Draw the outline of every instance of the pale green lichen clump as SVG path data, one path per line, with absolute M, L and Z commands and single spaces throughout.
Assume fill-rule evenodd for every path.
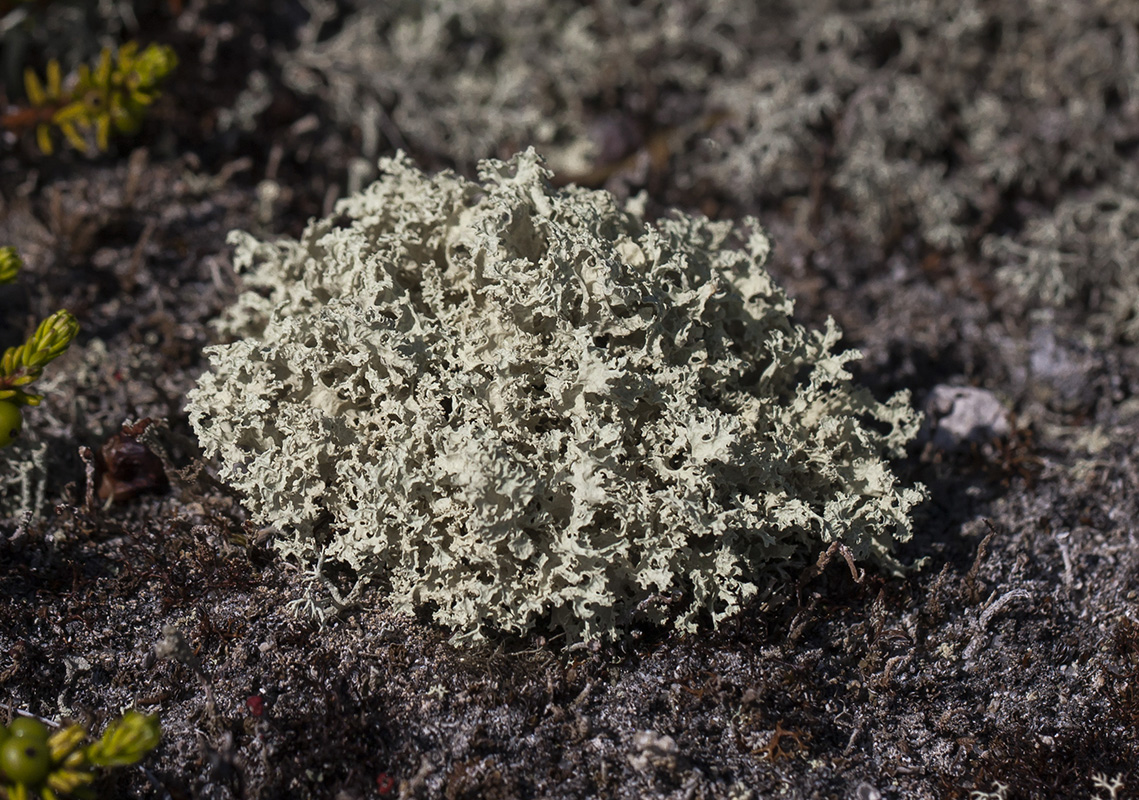
M 646 616 L 691 631 L 704 613 L 718 623 L 755 596 L 792 581 L 791 569 L 837 540 L 859 558 L 895 565 L 890 550 L 911 534 L 909 511 L 925 497 L 922 488 L 902 488 L 884 459 L 899 455 L 920 423 L 904 392 L 883 404 L 852 384 L 844 365 L 859 354 L 831 352 L 840 335 L 832 322 L 820 333 L 791 324 L 792 303 L 762 268 L 770 244 L 754 220 L 739 227 L 680 214 L 651 223 L 604 192 L 553 188 L 537 154 L 528 150 L 507 162 L 483 161 L 478 184 L 449 173 L 426 177 L 401 156 L 384 162 L 382 180 L 338 204 L 333 217 L 311 223 L 300 240 L 267 244 L 239 232 L 232 238 L 248 289 L 219 323 L 222 333 L 243 338 L 208 350 L 212 364 L 189 399 L 188 414 L 207 454 L 220 457 L 222 477 L 242 492 L 257 523 L 278 528 L 277 548 L 311 570 L 334 560 L 350 566 L 359 580 L 352 599 L 381 591 L 400 612 L 426 606 L 462 640 L 478 639 L 490 629 L 524 632 L 539 624 L 585 639 L 614 637 L 639 605 Z M 642 601 L 679 592 L 680 606 Z

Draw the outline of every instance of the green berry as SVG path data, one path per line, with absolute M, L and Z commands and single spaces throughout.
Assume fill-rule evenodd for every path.
M 3 399 L 0 403 L 0 447 L 4 447 L 10 444 L 19 435 L 22 424 L 22 413 L 19 405 Z
M 32 739 L 46 742 L 50 734 L 48 727 L 38 720 L 30 717 L 19 716 L 9 724 L 8 730 L 12 737 L 27 739 Z
M 41 739 L 29 736 L 20 736 L 12 735 L 0 745 L 0 770 L 12 782 L 29 786 L 37 786 L 45 780 L 51 769 L 51 760 L 46 739 Z

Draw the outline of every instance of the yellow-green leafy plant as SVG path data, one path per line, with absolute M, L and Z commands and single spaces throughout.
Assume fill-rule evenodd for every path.
M 100 739 L 89 743 L 87 729 L 75 723 L 61 727 L 53 734 L 44 723 L 31 717 L 19 716 L 7 726 L 0 726 L 0 796 L 7 800 L 56 800 L 67 797 L 92 800 L 97 796 L 91 785 L 99 775 L 96 770 L 135 764 L 157 746 L 162 736 L 157 716 L 130 711 L 109 725 Z
M 71 146 L 83 153 L 90 153 L 92 140 L 99 151 L 108 150 L 111 128 L 123 133 L 133 133 L 139 128 L 148 108 L 160 95 L 159 86 L 177 65 L 177 59 L 171 47 L 152 44 L 140 49 L 138 43 L 131 41 L 114 50 L 104 47 L 96 66 L 80 65 L 76 72 L 64 79 L 59 61 L 53 59 L 48 62 L 43 81 L 29 68 L 24 71 L 25 86 L 30 106 L 0 117 L 0 126 L 15 130 L 35 128 L 38 146 L 45 155 L 53 152 L 52 129 L 57 128 Z
M 22 345 L 8 348 L 0 360 L 0 447 L 7 446 L 20 432 L 22 420 L 21 405 L 37 406 L 41 401 L 43 396 L 27 391 L 30 384 L 42 376 L 44 367 L 66 351 L 79 330 L 78 322 L 68 311 L 62 309 L 52 314 L 41 322 L 32 336 Z M 0 250 L 0 283 L 10 283 L 16 278 L 22 263 L 15 249 L 3 246 Z

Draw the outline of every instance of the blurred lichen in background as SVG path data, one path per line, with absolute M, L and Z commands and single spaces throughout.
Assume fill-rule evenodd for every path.
M 1120 210 L 1139 199 L 1131 169 L 1139 120 L 1138 3 L 1116 0 L 1070 3 L 1051 0 L 944 3 L 933 0 L 893 0 L 863 5 L 824 0 L 787 6 L 739 0 L 714 4 L 669 0 L 623 3 L 507 0 L 347 3 L 353 11 L 331 24 L 338 5 L 308 0 L 311 17 L 292 50 L 278 52 L 284 84 L 327 105 L 331 117 L 355 132 L 365 166 L 389 148 L 409 149 L 421 159 L 469 170 L 483 157 L 503 158 L 526 146 L 535 146 L 561 178 L 622 191 L 652 186 L 653 199 L 681 206 L 693 192 L 722 199 L 734 216 L 787 211 L 800 220 L 799 236 L 809 239 L 831 218 L 877 261 L 900 249 L 913 261 L 928 255 L 982 261 L 1000 285 L 1021 288 L 1000 294 L 1001 305 L 1019 316 L 1056 296 L 1066 296 L 1075 329 L 1091 314 L 1101 336 L 1133 338 L 1139 298 L 1133 270 L 1055 265 L 1088 247 L 1114 264 L 1131 239 L 1119 224 L 1089 222 L 1077 231 L 1069 221 L 1081 201 L 1059 200 L 1068 187 L 1083 185 L 1098 197 L 1077 215 L 1091 220 L 1106 196 Z M 1046 255 L 1054 239 L 1065 256 Z

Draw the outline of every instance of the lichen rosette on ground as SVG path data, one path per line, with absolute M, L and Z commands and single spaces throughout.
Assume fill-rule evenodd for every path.
M 426 606 L 462 640 L 479 639 L 492 629 L 523 633 L 539 625 L 585 639 L 615 637 L 637 609 L 649 619 L 692 631 L 705 614 L 716 624 L 754 598 L 790 581 L 801 562 L 837 540 L 858 558 L 897 567 L 890 551 L 911 533 L 910 513 L 925 491 L 901 486 L 885 460 L 899 455 L 920 424 L 905 392 L 879 403 L 844 368 L 858 353 L 833 351 L 841 335 L 833 323 L 813 332 L 791 323 L 792 303 L 763 267 L 770 243 L 754 220 L 739 225 L 680 214 L 649 222 L 635 202 L 623 207 L 606 192 L 553 188 L 538 155 L 529 150 L 506 162 L 483 161 L 477 183 L 447 172 L 427 177 L 402 156 L 382 162 L 383 178 L 308 227 L 300 239 L 265 244 L 242 232 L 231 235 L 246 290 L 217 325 L 233 342 L 209 348 L 211 365 L 188 400 L 190 420 L 208 456 L 219 457 L 222 477 L 240 491 L 257 522 L 277 528 L 280 553 L 315 571 L 334 560 L 350 567 L 357 581 L 351 600 L 382 595 L 400 612 Z M 656 595 L 675 595 L 679 603 L 645 603 Z

